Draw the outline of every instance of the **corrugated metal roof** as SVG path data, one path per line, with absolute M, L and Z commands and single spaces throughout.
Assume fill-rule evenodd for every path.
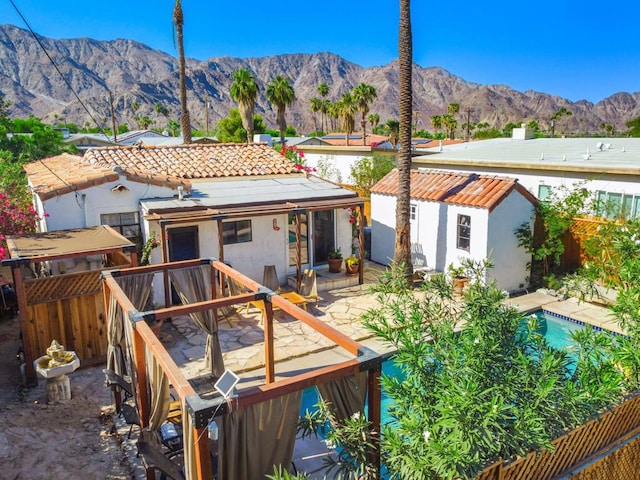
M 411 199 L 448 203 L 491 210 L 497 206 L 510 192 L 516 189 L 531 202 L 535 203 L 536 199 L 523 187 L 514 178 L 449 172 L 436 170 L 426 170 L 420 169 L 411 171 Z M 372 193 L 384 195 L 397 195 L 399 178 L 398 170 L 394 169 L 371 189 Z

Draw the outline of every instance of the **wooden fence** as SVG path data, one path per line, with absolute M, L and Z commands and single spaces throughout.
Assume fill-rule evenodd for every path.
M 102 361 L 106 358 L 107 346 L 106 318 L 99 270 L 90 271 L 42 278 L 29 279 L 24 281 L 27 304 L 27 328 L 22 335 L 28 335 L 31 342 L 34 359 L 45 354 L 52 340 L 56 340 L 68 350 L 74 350 L 84 365 Z
M 633 469 L 634 476 L 610 476 L 594 467 L 599 463 L 604 466 L 608 462 L 617 464 L 616 468 L 625 469 L 625 464 L 635 468 L 636 463 L 629 461 L 640 456 L 640 445 L 637 439 L 628 442 L 623 449 L 613 449 L 620 441 L 636 434 L 640 429 L 640 393 L 636 393 L 618 405 L 553 441 L 554 449 L 531 453 L 510 463 L 497 462 L 484 470 L 475 478 L 479 480 L 519 480 L 524 479 L 547 480 L 570 477 L 583 480 L 600 479 L 637 478 Z M 606 459 L 615 453 L 616 458 Z

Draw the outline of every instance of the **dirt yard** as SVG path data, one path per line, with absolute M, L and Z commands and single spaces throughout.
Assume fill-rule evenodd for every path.
M 15 480 L 133 479 L 135 473 L 126 453 L 126 436 L 118 433 L 113 421 L 110 392 L 104 385 L 102 367 L 81 369 L 69 374 L 73 399 L 63 404 L 47 405 L 44 379 L 40 380 L 37 387 L 23 388 L 17 353 L 20 343 L 18 318 L 0 317 L 0 479 Z

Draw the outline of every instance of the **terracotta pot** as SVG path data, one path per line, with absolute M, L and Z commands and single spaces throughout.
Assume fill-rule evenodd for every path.
M 341 268 L 343 260 L 342 258 L 338 258 L 336 259 L 328 259 L 329 271 L 331 273 L 339 273 L 341 270 Z
M 465 287 L 468 282 L 469 281 L 467 277 L 454 277 L 453 280 L 453 294 L 456 295 L 462 295 L 464 287 Z
M 345 263 L 345 269 L 347 274 L 350 275 L 354 275 L 359 273 L 359 264 L 353 264 Z

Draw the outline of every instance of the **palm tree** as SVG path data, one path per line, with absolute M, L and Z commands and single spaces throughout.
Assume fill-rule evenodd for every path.
M 290 79 L 277 75 L 270 83 L 267 87 L 266 92 L 266 97 L 269 102 L 276 107 L 278 128 L 280 132 L 281 145 L 284 145 L 285 140 L 284 140 L 286 128 L 287 127 L 285 117 L 286 107 L 292 103 L 295 99 L 295 93 L 293 88 L 290 84 Z
M 331 131 L 335 131 L 336 127 L 335 126 L 336 121 L 340 116 L 340 106 L 338 102 L 333 102 L 327 101 L 326 107 L 327 109 L 327 114 L 331 121 Z
M 368 116 L 368 120 L 371 126 L 373 132 L 379 123 L 380 119 L 380 118 L 379 114 L 375 113 Z
M 314 97 L 310 99 L 310 108 L 313 113 L 314 130 L 317 134 L 317 119 L 315 114 L 320 111 L 321 111 L 322 105 L 322 100 L 316 97 Z
M 384 126 L 385 131 L 389 138 L 389 141 L 395 148 L 398 142 L 399 136 L 399 130 L 400 124 L 398 120 L 392 119 L 388 119 Z
M 349 135 L 353 132 L 355 124 L 355 115 L 357 110 L 357 106 L 351 93 L 346 91 L 337 103 L 338 107 L 339 115 L 342 120 L 342 128 L 346 133 L 346 145 L 349 146 Z
M 366 145 L 366 116 L 369 111 L 369 106 L 377 96 L 376 90 L 373 86 L 363 83 L 361 83 L 353 89 L 353 97 L 358 109 L 361 113 L 361 125 L 363 133 L 363 145 Z
M 442 116 L 438 115 L 432 115 L 430 118 L 431 123 L 434 129 L 438 132 L 441 130 L 442 126 Z
M 327 118 L 327 117 L 330 112 L 330 108 L 334 105 L 330 100 L 326 99 L 324 99 L 323 101 L 322 99 L 321 112 L 321 123 L 325 124 L 324 123 L 324 119 Z M 328 127 L 328 125 L 321 125 L 322 130 L 323 134 L 328 132 L 323 128 L 326 126 Z
M 399 39 L 399 55 L 398 59 L 399 81 L 399 136 L 400 146 L 397 158 L 399 177 L 396 212 L 396 231 L 393 263 L 397 266 L 403 266 L 408 282 L 412 276 L 412 267 L 410 247 L 410 191 L 412 104 L 412 39 L 410 9 L 410 0 L 400 0 Z
M 184 144 L 190 144 L 192 141 L 190 117 L 187 104 L 186 79 L 186 65 L 184 49 L 183 27 L 184 23 L 184 18 L 180 0 L 176 0 L 173 13 L 173 21 L 175 25 L 178 49 L 179 63 L 180 91 L 181 115 L 181 122 L 183 141 Z
M 323 98 L 323 105 L 326 105 L 324 109 L 321 109 L 321 128 L 323 133 L 326 132 L 324 122 L 325 116 L 328 112 L 328 103 L 324 103 L 329 101 L 324 99 L 329 93 L 329 87 L 326 83 L 322 83 L 318 85 L 317 90 L 318 94 Z
M 237 101 L 243 126 L 247 132 L 247 143 L 253 142 L 254 118 L 255 103 L 258 92 L 258 88 L 254 77 L 249 69 L 239 68 L 233 75 L 233 81 L 230 88 L 230 93 L 232 98 Z
M 442 125 L 445 129 L 449 137 L 452 141 L 455 137 L 455 133 L 457 125 L 457 120 L 455 120 L 451 114 L 447 113 L 442 115 L 441 118 Z

